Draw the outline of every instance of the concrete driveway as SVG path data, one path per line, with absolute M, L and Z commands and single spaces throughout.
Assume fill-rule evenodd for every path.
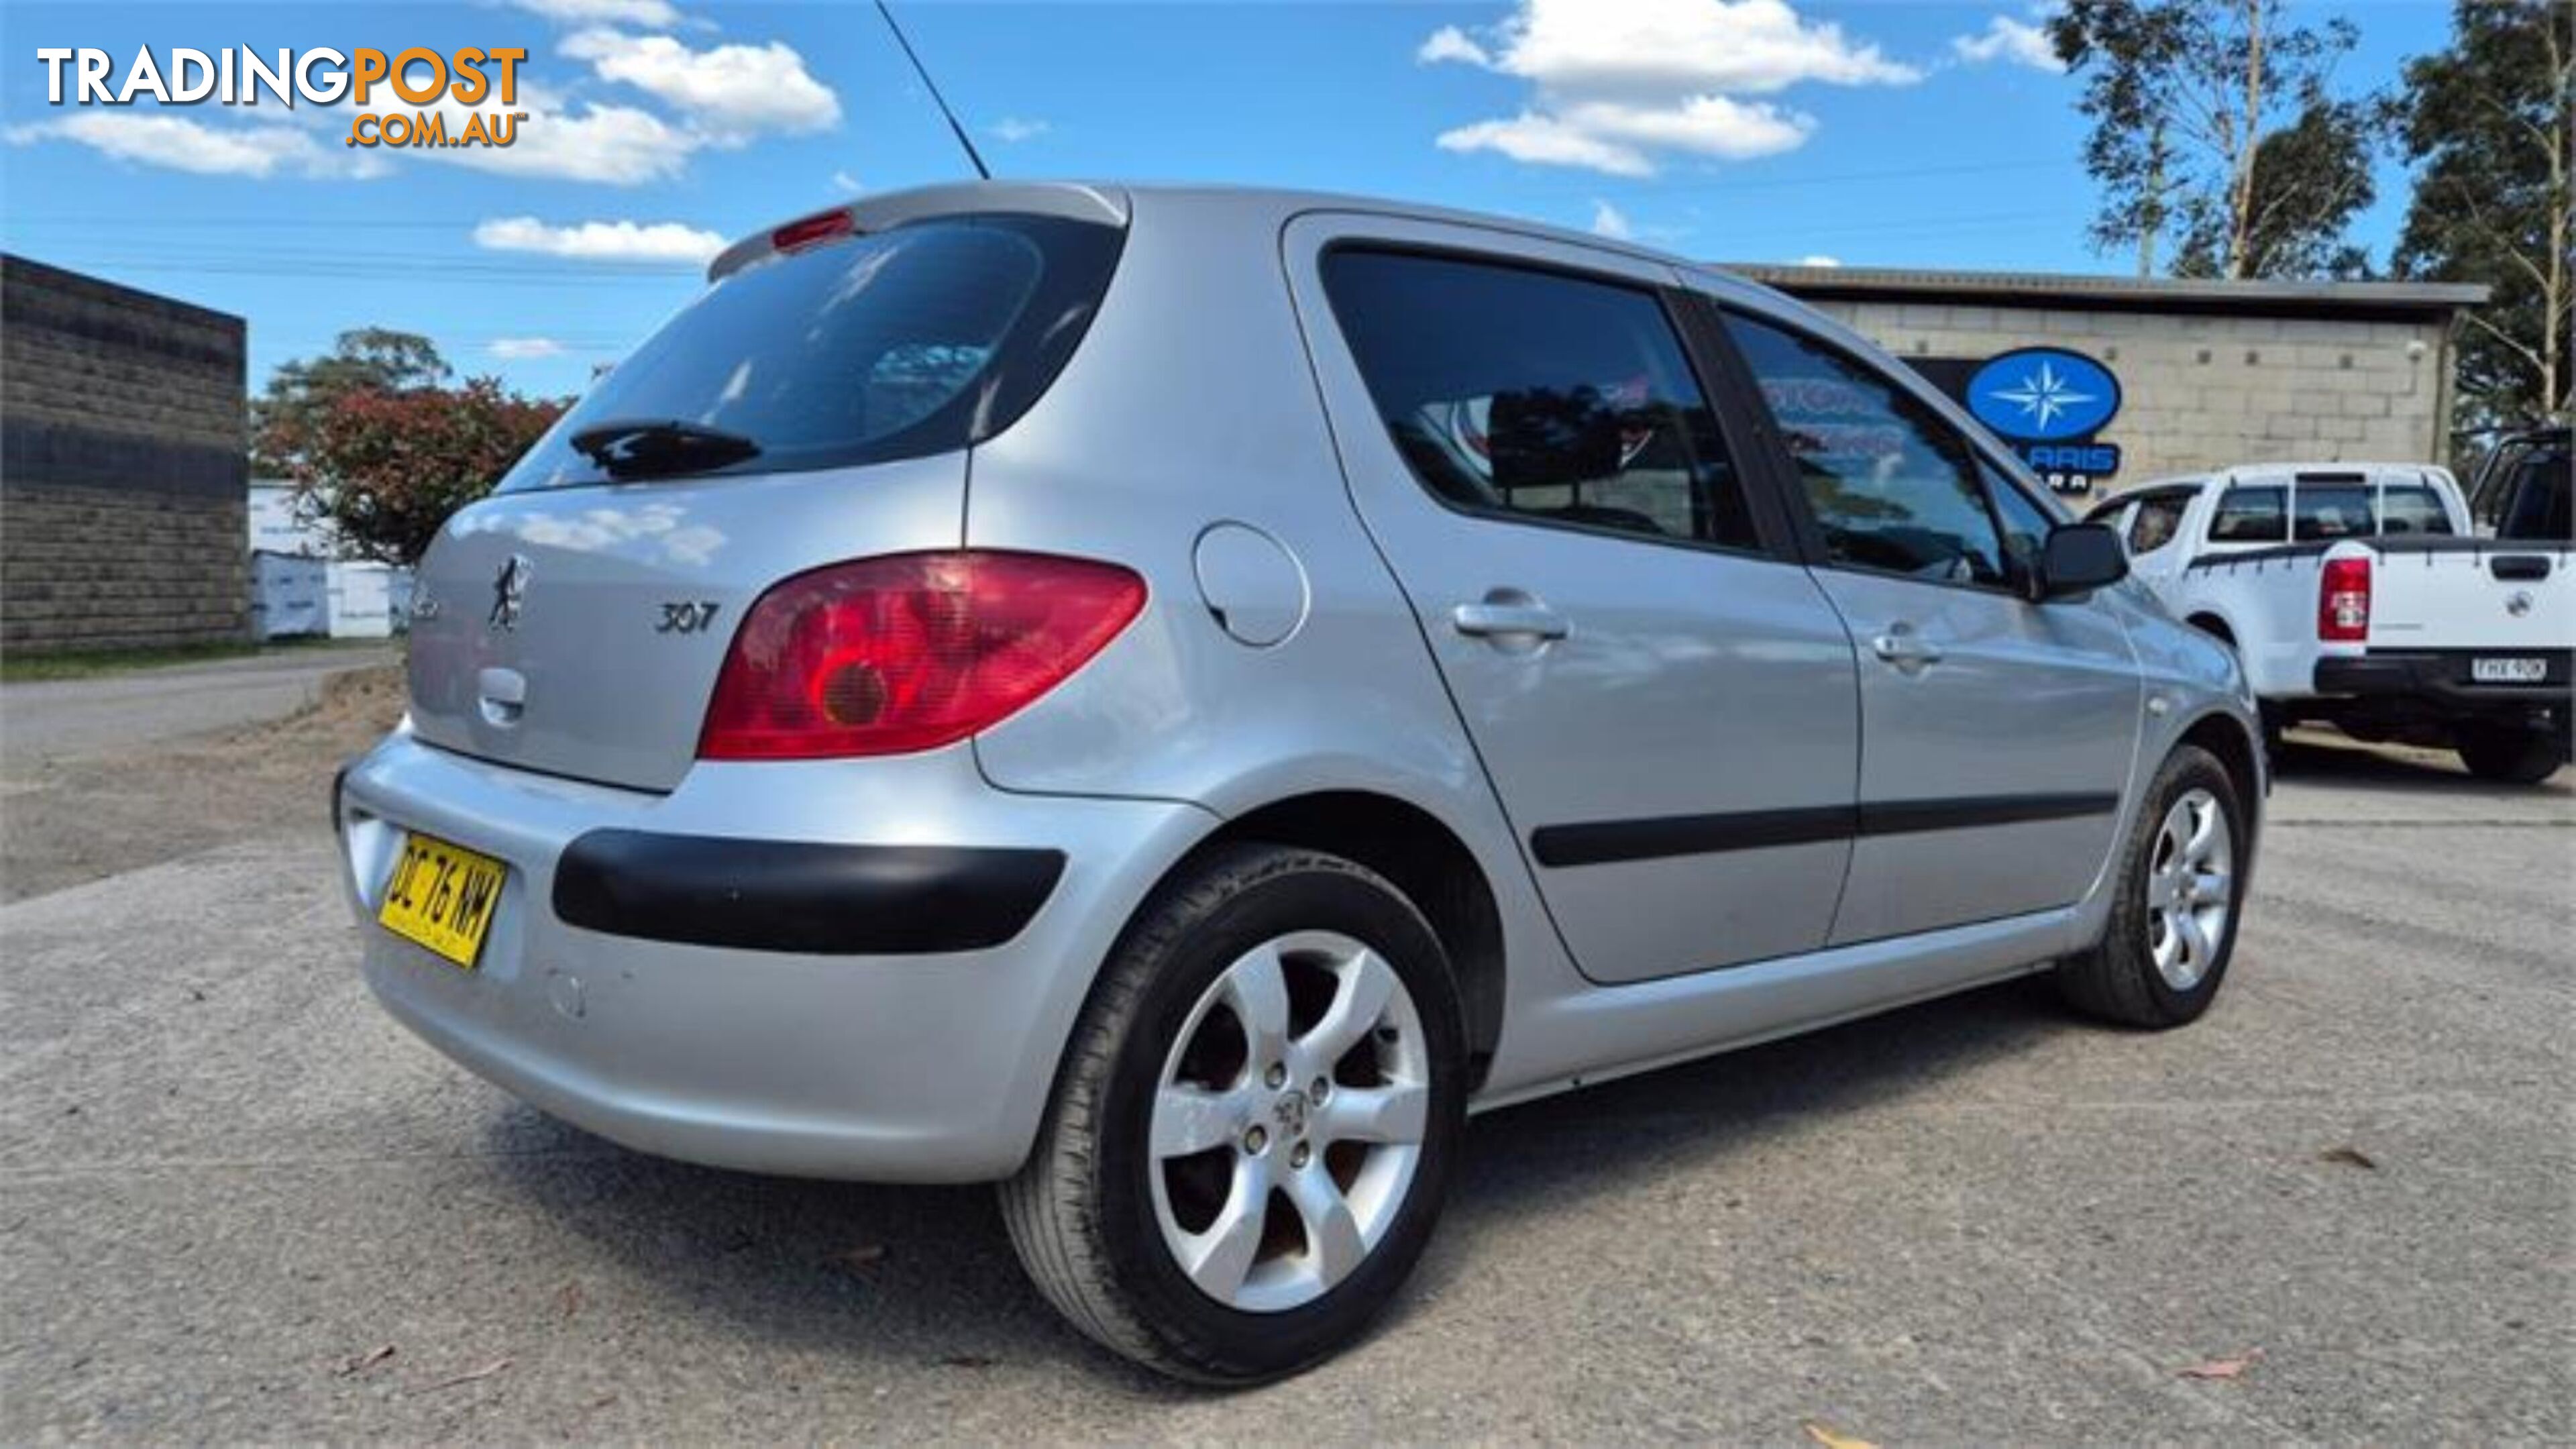
M 415 1044 L 366 1001 L 321 830 L 260 839 L 0 908 L 0 1438 L 525 1440 L 1690 1439 L 1807 1444 L 1805 1425 L 1886 1442 L 2576 1439 L 2576 793 L 2490 790 L 2445 769 L 2357 752 L 2302 750 L 2279 793 L 2233 980 L 2203 1024 L 2155 1037 L 2073 1023 L 2036 984 L 1998 989 L 1476 1120 L 1451 1213 L 1406 1300 L 1358 1350 L 1292 1383 L 1230 1396 L 1178 1389 L 1126 1369 L 1060 1326 L 1020 1278 L 987 1193 L 804 1184 L 688 1168 L 636 1156 L 538 1116 Z
M 285 717 L 317 700 L 322 682 L 332 674 L 393 663 L 398 657 L 395 645 L 340 643 L 280 649 L 236 659 L 137 670 L 85 678 L 0 684 L 0 750 L 13 768 L 63 757 L 88 756 Z

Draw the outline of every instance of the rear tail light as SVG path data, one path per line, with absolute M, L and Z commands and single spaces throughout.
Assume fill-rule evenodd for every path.
M 699 745 L 700 759 L 805 759 L 891 754 L 936 748 L 988 728 L 1045 694 L 1107 645 L 1142 610 L 1147 590 L 1141 577 L 1116 565 L 1028 554 L 962 551 L 891 556 L 831 566 L 788 579 L 761 597 L 740 626 L 717 681 Z
M 2366 557 L 2329 558 L 2322 567 L 2317 624 L 2317 639 L 2326 642 L 2364 642 L 2368 638 L 2372 596 L 2371 563 Z

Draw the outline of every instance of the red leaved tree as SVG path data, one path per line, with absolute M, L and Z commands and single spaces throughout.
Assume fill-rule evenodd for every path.
M 329 525 L 342 556 L 407 566 L 415 564 L 451 513 L 485 495 L 569 405 L 569 400 L 533 399 L 505 392 L 496 378 L 473 378 L 454 388 L 443 384 L 448 370 L 425 339 L 367 331 L 343 336 L 339 355 L 321 362 L 283 366 L 255 410 L 254 453 L 264 471 L 282 472 L 296 485 L 300 513 Z M 385 338 L 402 342 L 406 350 L 402 366 L 370 366 L 369 353 L 382 351 Z

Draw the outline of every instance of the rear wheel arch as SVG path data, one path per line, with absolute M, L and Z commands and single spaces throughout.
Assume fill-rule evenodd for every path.
M 1481 864 L 1456 832 L 1429 811 L 1391 796 L 1368 791 L 1326 791 L 1283 798 L 1235 816 L 1198 843 L 1165 873 L 1166 881 L 1186 875 L 1211 853 L 1243 843 L 1295 846 L 1343 857 L 1379 875 L 1405 895 L 1431 924 L 1455 973 L 1469 1063 L 1469 1091 L 1477 1089 L 1500 1041 L 1506 980 L 1503 930 L 1497 897 Z
M 2213 612 L 2204 610 L 2190 614 L 2186 621 L 2192 627 L 2220 639 L 2233 648 L 2238 644 L 2237 634 L 2225 618 Z

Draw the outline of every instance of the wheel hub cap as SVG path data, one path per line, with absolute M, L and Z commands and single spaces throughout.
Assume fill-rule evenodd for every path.
M 2198 986 L 2214 964 L 2234 907 L 2232 831 L 2225 812 L 2209 789 L 2196 788 L 2184 793 L 2169 807 L 2147 858 L 2147 949 L 2160 976 L 2173 990 L 2186 991 Z
M 1430 1113 L 1429 1052 L 1418 1009 L 1393 967 L 1366 945 L 1336 932 L 1298 932 L 1266 942 L 1236 960 L 1210 984 L 1185 1020 L 1166 1060 L 1150 1114 L 1149 1173 L 1157 1222 L 1172 1259 L 1203 1293 L 1239 1311 L 1277 1313 L 1312 1302 L 1349 1276 L 1385 1238 L 1406 1200 L 1418 1163 Z

